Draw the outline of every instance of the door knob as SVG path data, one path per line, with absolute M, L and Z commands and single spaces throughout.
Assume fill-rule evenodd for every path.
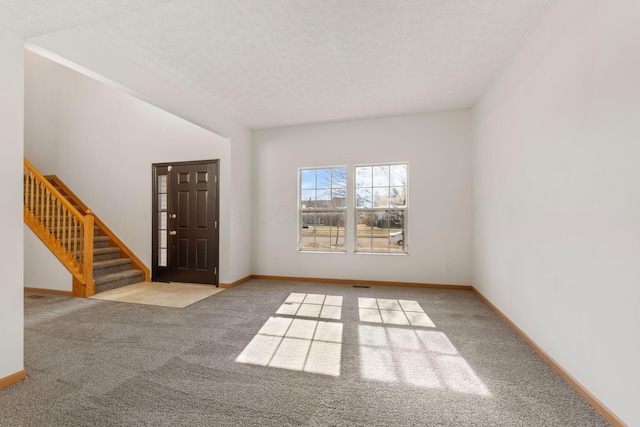
M 168 233 L 172 236 L 175 236 L 177 233 L 177 231 L 173 230 Z
M 175 213 L 174 214 L 170 214 L 169 217 L 173 219 L 175 219 L 177 216 Z

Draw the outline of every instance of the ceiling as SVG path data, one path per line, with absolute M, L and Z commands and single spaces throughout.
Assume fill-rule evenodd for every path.
M 252 129 L 256 129 L 466 108 L 474 105 L 529 31 L 553 0 L 81 0 L 0 0 L 0 24 L 28 39 L 74 27 L 112 47 L 149 71 L 163 77 L 209 106 Z

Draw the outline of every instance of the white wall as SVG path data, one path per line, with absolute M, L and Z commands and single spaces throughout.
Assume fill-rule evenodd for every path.
M 221 165 L 223 172 L 229 173 L 231 190 L 225 205 L 220 209 L 228 209 L 229 221 L 220 223 L 221 230 L 228 233 L 228 249 L 224 255 L 228 260 L 225 265 L 221 262 L 221 282 L 230 283 L 251 274 L 251 178 L 251 134 L 247 127 L 229 118 L 207 105 L 206 101 L 175 86 L 158 75 L 149 72 L 133 60 L 124 56 L 112 48 L 79 29 L 73 28 L 29 39 L 29 48 L 109 85 L 118 88 L 135 97 L 200 126 L 205 129 L 230 139 L 230 158 L 226 165 Z
M 72 275 L 57 258 L 30 228 L 25 223 L 23 227 L 24 245 L 24 253 L 26 256 L 24 262 L 24 287 L 70 292 L 72 289 Z
M 236 137 L 232 137 L 230 146 L 231 154 L 230 172 L 231 176 L 230 205 L 231 218 L 229 223 L 230 231 L 230 250 L 229 257 L 230 261 L 229 274 L 227 283 L 243 279 L 251 274 L 252 261 L 251 256 L 252 217 L 251 213 L 252 199 L 252 149 L 250 131 L 236 133 Z
M 120 91 L 33 53 L 26 52 L 26 81 L 25 154 L 43 173 L 55 173 L 136 253 L 147 266 L 151 267 L 151 164 L 159 162 L 220 159 L 221 181 L 220 224 L 231 224 L 230 193 L 230 149 L 228 140 Z M 220 282 L 230 281 L 230 261 L 229 257 L 230 227 L 220 227 Z M 28 256 L 26 270 L 41 267 L 39 258 Z M 34 287 L 52 288 L 50 283 L 38 284 L 28 283 Z M 40 154 L 41 150 L 50 154 L 46 158 Z
M 469 285 L 471 278 L 471 184 L 472 126 L 470 110 L 457 111 L 256 131 L 253 136 L 254 181 L 253 274 L 267 275 Z M 347 165 L 350 177 L 355 164 L 398 162 L 409 162 L 409 179 L 408 256 L 353 254 L 353 220 L 348 220 L 347 254 L 302 253 L 297 251 L 297 202 L 298 168 L 324 166 Z M 451 262 L 451 270 L 442 270 L 443 261 Z
M 0 380 L 24 369 L 23 348 L 23 233 L 22 225 L 23 219 L 22 205 L 23 189 L 22 179 L 23 173 L 22 161 L 23 145 L 23 72 L 24 68 L 23 51 L 23 40 L 14 34 L 0 27 L 0 103 L 0 116 L 2 120 L 0 127 L 0 142 L 2 146 L 2 154 L 0 158 L 0 180 L 3 186 L 2 198 L 3 202 L 0 211 L 0 220 L 4 244 L 0 245 L 0 269 L 2 276 L 0 284 Z
M 640 425 L 640 364 L 640 260 L 640 142 L 640 1 L 562 0 L 553 5 L 475 109 L 474 214 L 474 285 L 585 387 L 629 425 Z

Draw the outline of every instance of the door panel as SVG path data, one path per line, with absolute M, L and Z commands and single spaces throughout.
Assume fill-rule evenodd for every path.
M 167 168 L 168 196 L 167 223 L 168 234 L 167 255 L 168 262 L 166 275 L 169 281 L 218 284 L 217 271 L 219 253 L 218 246 L 218 185 L 217 181 L 218 161 L 173 164 Z M 154 246 L 154 252 L 160 255 L 160 250 Z M 162 171 L 158 164 L 155 168 Z M 159 233 L 154 228 L 154 233 Z M 162 219 L 157 222 L 162 223 Z
M 207 227 L 209 215 L 208 214 L 208 202 L 207 204 L 208 196 L 208 190 L 198 190 L 197 193 L 197 203 L 196 201 L 197 215 L 196 226 L 201 229 Z
M 174 272 L 175 269 L 180 270 L 189 270 L 189 239 L 183 238 L 177 238 L 177 245 L 173 246 L 173 252 L 177 261 L 176 265 L 170 266 L 172 274 L 172 278 L 176 276 Z
M 196 264 L 196 269 L 201 270 L 208 270 L 207 243 L 206 239 L 197 239 Z
M 190 212 L 190 192 L 182 190 L 184 191 L 178 191 L 177 196 L 177 200 L 173 210 L 177 215 L 178 222 L 177 225 L 178 228 L 187 229 L 189 228 Z

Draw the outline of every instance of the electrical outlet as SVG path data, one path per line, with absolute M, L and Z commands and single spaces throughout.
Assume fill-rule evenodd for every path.
M 442 269 L 445 270 L 450 270 L 451 268 L 451 263 L 449 261 L 445 261 L 444 263 L 443 261 Z

